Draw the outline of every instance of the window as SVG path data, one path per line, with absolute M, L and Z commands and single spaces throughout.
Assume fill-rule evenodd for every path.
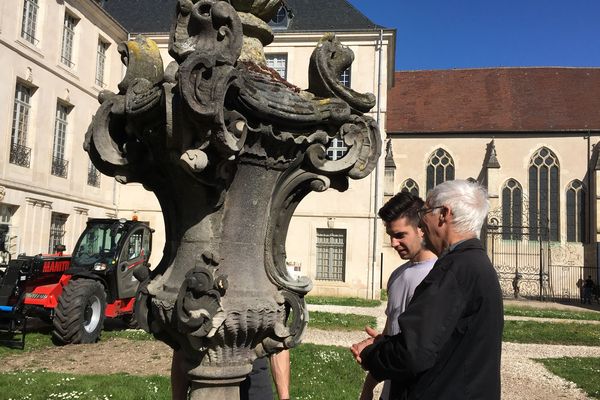
M 8 204 L 0 204 L 0 265 L 4 265 L 8 264 L 9 260 L 9 254 L 11 251 L 11 238 L 9 234 L 12 218 L 16 211 L 17 207 L 6 205 Z
M 428 162 L 426 171 L 427 181 L 426 185 L 427 189 L 427 192 L 439 184 L 449 180 L 454 180 L 455 174 L 455 169 L 452 157 L 443 148 L 439 148 L 431 155 Z
M 91 161 L 89 161 L 88 170 L 88 174 L 87 183 L 89 186 L 100 187 L 100 174 L 96 167 L 95 167 Z
M 401 187 L 401 192 L 407 192 L 413 195 L 418 196 L 419 196 L 419 189 L 418 185 L 414 180 L 409 178 L 409 179 L 405 180 Z
M 317 229 L 317 270 L 316 279 L 320 280 L 339 281 L 343 282 L 345 274 L 345 260 L 346 238 L 346 230 L 338 229 Z
M 103 88 L 106 86 L 105 79 L 105 73 L 106 55 L 109 44 L 99 39 L 98 42 L 97 49 L 96 76 L 95 81 L 96 85 Z
M 567 242 L 583 242 L 585 237 L 585 213 L 586 191 L 582 182 L 578 180 L 574 180 L 568 185 L 566 196 L 567 222 Z
M 538 240 L 538 230 L 542 240 L 559 241 L 559 164 L 558 159 L 554 153 L 546 147 L 542 147 L 532 156 L 529 166 L 529 221 L 531 229 L 530 236 L 532 240 Z
M 384 195 L 390 195 L 390 196 L 395 194 L 395 175 L 396 165 L 394 160 L 394 156 L 393 152 L 391 139 L 386 140 L 386 152 L 384 166 Z
M 288 11 L 285 6 L 282 5 L 278 10 L 276 14 L 269 22 L 269 26 L 275 30 L 280 29 L 286 29 L 288 26 L 290 17 Z
M 11 225 L 11 221 L 12 217 L 14 214 L 16 207 L 12 207 L 6 204 L 0 204 L 0 224 Z
M 59 213 L 53 212 L 51 216 L 51 223 L 49 243 L 48 252 L 50 253 L 54 252 L 55 246 L 64 244 L 65 228 L 68 215 L 63 214 Z
M 24 0 L 23 13 L 21 32 L 21 37 L 32 44 L 37 45 L 39 41 L 36 38 L 37 19 L 38 11 L 38 0 Z
M 339 80 L 344 86 L 350 88 L 351 86 L 351 71 L 350 67 L 340 73 Z
M 277 71 L 282 78 L 287 79 L 287 54 L 267 54 L 266 57 L 267 66 Z
M 128 261 L 139 257 L 142 253 L 143 235 L 143 231 L 140 231 L 133 233 L 128 240 L 128 244 L 126 246 L 127 252 L 126 256 Z
M 70 68 L 74 68 L 73 57 L 73 51 L 75 32 L 75 26 L 77 23 L 77 19 L 71 15 L 65 13 L 63 29 L 62 47 L 61 56 L 61 62 Z
M 58 176 L 63 178 L 67 178 L 68 162 L 64 157 L 65 153 L 65 148 L 67 124 L 67 118 L 69 110 L 68 107 L 58 102 L 56 113 L 54 137 L 52 166 L 51 171 L 52 175 Z
M 334 161 L 340 159 L 346 155 L 348 151 L 348 148 L 342 138 L 336 137 L 331 141 L 330 145 L 327 149 L 327 158 Z
M 386 165 L 384 169 L 384 195 L 394 195 L 394 193 L 395 168 L 389 167 Z
M 502 238 L 505 240 L 521 240 L 522 236 L 522 224 L 523 226 L 522 216 L 523 194 L 521 185 L 514 179 L 509 179 L 503 187 L 502 192 Z
M 32 89 L 18 82 L 16 86 L 13 113 L 12 130 L 11 134 L 10 163 L 29 168 L 30 164 L 30 157 L 31 149 L 26 147 L 27 141 L 27 135 L 29 123 L 30 106 L 30 102 L 32 94 Z

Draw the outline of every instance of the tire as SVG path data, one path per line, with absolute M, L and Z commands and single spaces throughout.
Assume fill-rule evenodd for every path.
M 106 294 L 103 285 L 99 282 L 89 279 L 77 279 L 69 282 L 64 289 L 58 301 L 53 322 L 54 329 L 53 336 L 55 343 L 60 344 L 77 344 L 94 343 L 99 339 L 105 318 L 106 300 Z

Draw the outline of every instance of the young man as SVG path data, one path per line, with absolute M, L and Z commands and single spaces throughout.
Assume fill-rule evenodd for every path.
M 401 332 L 392 336 L 375 335 L 351 347 L 356 360 L 378 380 L 391 379 L 390 400 L 501 400 L 500 368 L 503 315 L 502 297 L 497 275 L 478 237 L 489 207 L 486 190 L 474 182 L 457 180 L 442 183 L 430 191 L 425 205 L 420 211 L 421 226 L 430 245 L 439 258 L 431 271 L 415 291 L 412 301 L 398 320 Z
M 398 316 L 403 312 L 410 301 L 416 288 L 431 270 L 437 258 L 434 253 L 425 247 L 423 233 L 419 227 L 419 218 L 418 213 L 424 204 L 422 199 L 406 192 L 400 192 L 393 197 L 379 210 L 378 214 L 385 224 L 386 231 L 390 238 L 390 243 L 402 260 L 410 260 L 393 271 L 388 280 L 387 288 L 388 294 L 388 301 L 386 311 L 387 319 L 383 334 L 388 335 L 394 335 L 399 333 Z M 361 400 L 371 400 L 373 396 L 373 390 L 377 382 L 369 373 L 364 383 L 361 395 Z M 386 381 L 380 399 L 388 400 L 390 386 L 390 382 Z

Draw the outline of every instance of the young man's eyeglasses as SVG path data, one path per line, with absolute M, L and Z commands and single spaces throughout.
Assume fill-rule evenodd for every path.
M 425 215 L 437 209 L 443 208 L 445 206 L 437 206 L 435 207 L 424 207 L 420 208 L 417 212 L 420 221 L 421 220 L 422 220 Z

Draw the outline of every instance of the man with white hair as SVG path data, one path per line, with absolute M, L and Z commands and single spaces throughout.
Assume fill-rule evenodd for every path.
M 392 380 L 390 400 L 408 399 L 437 400 L 500 400 L 500 366 L 503 323 L 503 307 L 500 287 L 496 274 L 478 237 L 489 208 L 486 191 L 476 183 L 458 180 L 442 183 L 431 190 L 424 206 L 419 213 L 422 228 L 432 249 L 439 257 L 432 270 L 416 289 L 411 302 L 398 319 L 400 333 L 393 336 L 378 335 L 353 345 L 351 349 L 356 359 L 376 380 Z

